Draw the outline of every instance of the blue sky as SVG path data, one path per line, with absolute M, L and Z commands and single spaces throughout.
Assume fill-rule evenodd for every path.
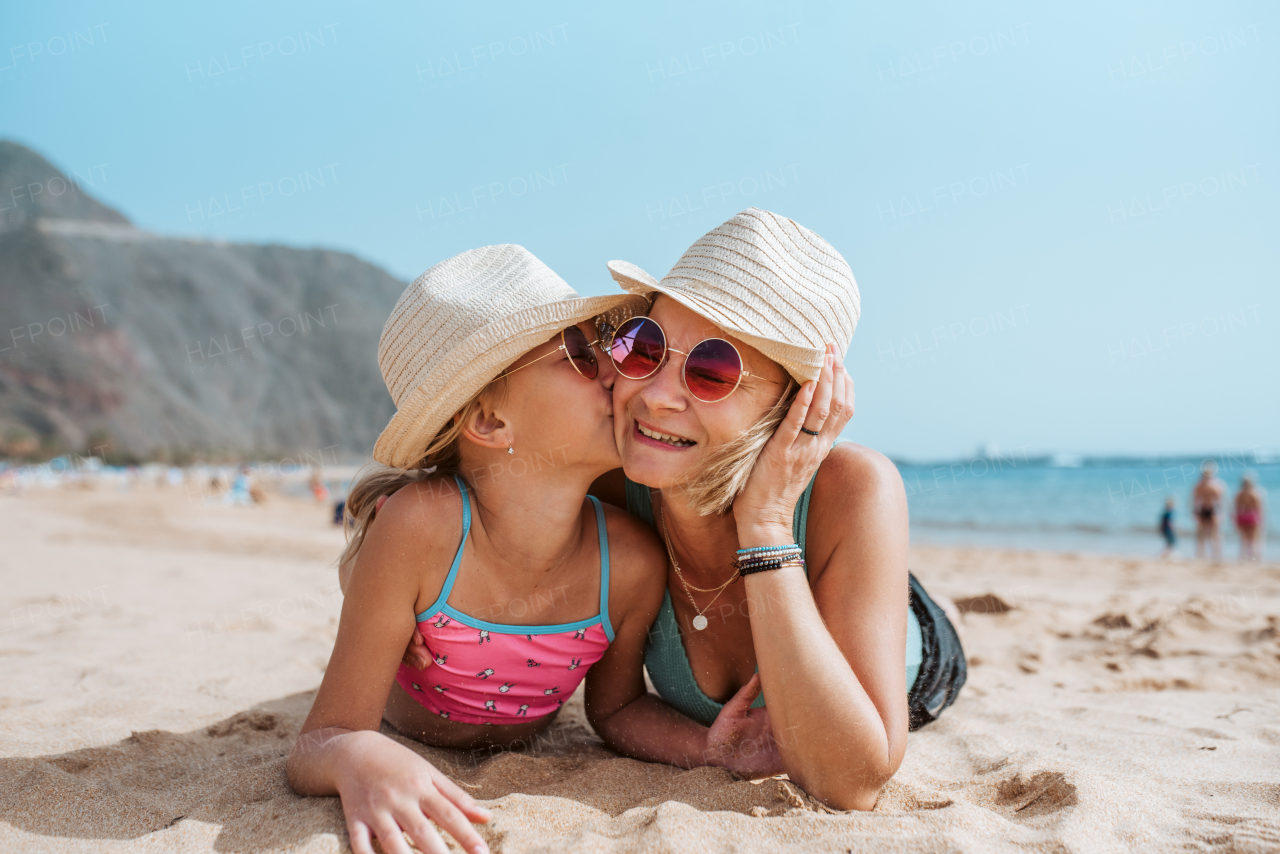
M 521 5 L 248 3 L 231 0 L 205 8 L 81 3 L 11 5 L 0 19 L 0 134 L 34 147 L 67 171 L 96 178 L 89 190 L 154 232 L 345 249 L 408 279 L 449 255 L 486 243 L 524 243 L 583 293 L 608 293 L 607 259 L 626 258 L 661 276 L 695 238 L 750 204 L 784 213 L 826 237 L 849 261 L 862 289 L 863 315 L 847 359 L 859 394 L 850 437 L 901 458 L 967 455 L 980 445 L 1082 453 L 1168 453 L 1280 448 L 1277 153 L 1280 17 L 1271 3 L 1088 3 L 1050 9 L 987 2 L 979 12 L 941 3 L 886 9 L 883 4 L 763 4 Z

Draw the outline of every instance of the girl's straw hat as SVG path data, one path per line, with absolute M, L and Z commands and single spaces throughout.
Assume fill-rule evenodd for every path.
M 860 296 L 852 271 L 841 255 L 820 236 L 787 218 L 755 207 L 746 209 L 707 234 L 689 248 L 661 282 L 633 264 L 622 261 L 609 261 L 611 275 L 625 291 L 637 294 L 663 293 L 755 348 L 784 367 L 800 383 L 819 378 L 827 343 L 835 343 L 841 353 L 847 350 L 860 314 Z
M 382 464 L 409 469 L 419 463 L 427 446 L 443 426 L 473 396 L 516 359 L 566 327 L 606 313 L 612 326 L 646 307 L 643 297 L 627 295 L 582 297 L 532 253 L 518 245 L 494 245 L 467 251 L 437 264 L 417 278 L 402 294 L 383 330 L 379 346 L 379 364 L 385 382 L 398 410 L 376 442 L 373 457 Z

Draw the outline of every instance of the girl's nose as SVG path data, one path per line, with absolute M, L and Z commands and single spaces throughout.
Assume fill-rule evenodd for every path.
M 597 373 L 597 378 L 606 389 L 611 391 L 617 378 L 617 370 L 602 342 L 596 347 Z

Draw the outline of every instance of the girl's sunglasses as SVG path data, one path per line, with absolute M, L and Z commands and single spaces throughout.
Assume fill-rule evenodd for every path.
M 725 399 L 737 389 L 745 376 L 781 385 L 776 382 L 745 371 L 739 351 L 729 341 L 719 338 L 708 338 L 698 343 L 687 353 L 668 347 L 664 331 L 656 321 L 646 317 L 634 317 L 619 326 L 607 349 L 619 373 L 630 379 L 644 379 L 657 372 L 665 360 L 668 351 L 684 355 L 683 381 L 689 393 L 702 402 L 717 402 Z
M 600 341 L 588 342 L 586 336 L 578 326 L 569 326 L 560 333 L 562 342 L 560 346 L 520 367 L 502 374 L 494 379 L 500 379 L 510 375 L 543 359 L 564 351 L 570 363 L 579 374 L 588 379 L 595 379 L 598 374 L 598 365 L 593 348 Z

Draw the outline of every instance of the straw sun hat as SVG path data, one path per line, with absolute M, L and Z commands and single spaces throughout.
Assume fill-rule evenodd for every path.
M 402 294 L 385 326 L 379 343 L 379 364 L 385 382 L 398 410 L 376 442 L 373 457 L 382 464 L 402 468 L 415 466 L 438 431 L 475 394 L 515 360 L 566 327 L 605 314 L 615 328 L 624 319 L 646 307 L 643 297 L 628 295 L 582 297 L 532 253 L 518 245 L 494 245 L 471 250 L 442 261 L 418 277 Z
M 647 295 L 665 294 L 777 362 L 801 383 L 819 378 L 827 343 L 835 343 L 842 354 L 847 350 L 860 314 L 860 294 L 851 269 L 842 256 L 823 238 L 785 217 L 752 207 L 744 210 L 695 242 L 660 282 L 637 266 L 621 260 L 607 263 L 614 280 L 629 293 Z

